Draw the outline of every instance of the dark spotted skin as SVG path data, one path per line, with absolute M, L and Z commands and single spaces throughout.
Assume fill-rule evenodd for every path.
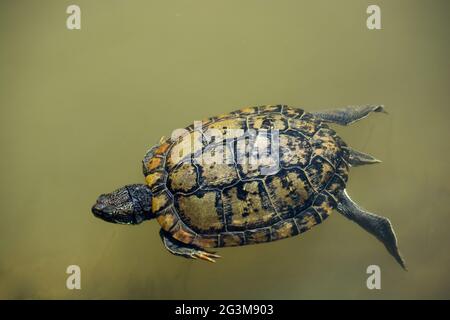
M 236 246 L 277 240 L 293 236 L 306 231 L 325 220 L 337 204 L 336 195 L 345 188 L 348 174 L 348 166 L 346 162 L 345 144 L 332 129 L 301 109 L 280 105 L 245 108 L 231 113 L 207 119 L 202 122 L 202 132 L 196 131 L 193 125 L 186 128 L 186 132 L 174 142 L 168 139 L 149 150 L 143 161 L 143 170 L 153 194 L 152 209 L 163 229 L 172 234 L 175 239 L 204 248 L 211 247 Z M 239 159 L 252 157 L 246 146 L 272 143 L 270 131 L 274 129 L 279 131 L 279 167 L 274 170 L 271 158 L 258 164 L 244 163 Z M 229 129 L 243 129 L 232 136 L 226 136 L 221 139 L 211 139 L 208 128 L 224 133 Z M 268 130 L 266 140 L 253 140 L 247 129 Z M 192 148 L 187 150 L 181 146 L 190 140 Z M 227 162 L 216 161 L 226 156 Z

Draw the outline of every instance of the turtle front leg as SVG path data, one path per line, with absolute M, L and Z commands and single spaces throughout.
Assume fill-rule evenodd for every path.
M 198 247 L 193 245 L 186 244 L 177 240 L 172 237 L 172 235 L 162 229 L 161 228 L 160 233 L 161 238 L 166 249 L 171 253 L 175 255 L 180 256 L 187 258 L 194 259 L 200 259 L 211 262 L 217 262 L 214 260 L 221 257 L 216 254 L 205 251 Z
M 341 125 L 347 125 L 351 124 L 368 116 L 372 112 L 381 112 L 386 113 L 383 105 L 364 105 L 362 106 L 351 106 L 330 110 L 321 111 L 315 112 L 310 112 L 314 117 L 324 122 L 335 123 Z
M 386 218 L 366 211 L 360 207 L 350 198 L 345 190 L 339 195 L 337 210 L 347 218 L 355 222 L 364 229 L 376 237 L 380 241 L 382 242 L 388 251 L 406 271 L 405 263 L 400 253 L 398 248 L 396 236 L 390 221 Z

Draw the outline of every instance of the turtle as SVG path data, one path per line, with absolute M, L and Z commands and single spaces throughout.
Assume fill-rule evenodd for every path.
M 169 138 L 164 137 L 146 153 L 142 162 L 145 183 L 126 185 L 108 194 L 101 194 L 92 208 L 92 213 L 97 217 L 112 223 L 136 225 L 155 218 L 161 227 L 159 233 L 163 244 L 170 253 L 178 256 L 215 262 L 220 256 L 210 248 L 239 246 L 270 242 L 301 234 L 326 220 L 333 210 L 354 222 L 381 241 L 392 256 L 406 270 L 405 262 L 399 251 L 396 236 L 391 223 L 388 219 L 365 210 L 351 199 L 346 189 L 349 168 L 382 162 L 372 156 L 349 147 L 329 125 L 336 124 L 346 126 L 366 117 L 372 113 L 387 113 L 383 105 L 370 105 L 350 106 L 309 113 L 302 108 L 283 105 L 249 106 L 229 113 L 198 121 L 183 129 L 174 130 Z

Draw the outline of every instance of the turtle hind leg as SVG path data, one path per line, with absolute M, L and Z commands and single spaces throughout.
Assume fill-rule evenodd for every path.
M 315 112 L 310 112 L 314 117 L 324 122 L 335 123 L 341 125 L 348 125 L 353 123 L 366 117 L 373 112 L 380 112 L 387 113 L 384 109 L 384 105 L 365 105 L 361 106 L 352 106 L 330 110 L 321 111 Z
M 364 229 L 373 235 L 384 244 L 389 253 L 393 256 L 403 269 L 407 270 L 403 259 L 399 251 L 395 234 L 392 225 L 388 219 L 366 211 L 361 208 L 354 202 L 350 198 L 345 190 L 340 194 L 337 210 L 347 218 L 355 222 Z
M 197 246 L 186 244 L 175 239 L 171 235 L 165 231 L 161 229 L 160 232 L 160 236 L 166 249 L 171 253 L 175 255 L 180 256 L 187 258 L 194 259 L 200 259 L 211 262 L 216 262 L 215 259 L 220 258 L 220 256 L 203 250 Z
M 370 164 L 380 163 L 381 161 L 368 154 L 355 150 L 349 147 L 343 147 L 347 152 L 347 157 L 346 155 L 345 159 L 352 167 Z

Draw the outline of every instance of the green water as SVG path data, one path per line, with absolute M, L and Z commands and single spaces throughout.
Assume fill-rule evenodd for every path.
M 66 8 L 72 1 L 10 1 L 0 3 L 0 174 L 0 298 L 100 299 L 111 298 L 266 298 L 306 299 L 311 298 L 427 298 L 450 299 L 449 271 L 449 155 L 449 36 L 449 1 L 376 1 L 382 11 L 382 30 L 369 31 L 365 24 L 368 1 L 239 1 L 229 0 L 205 1 L 76 1 L 82 12 L 82 30 L 66 30 Z M 383 160 L 382 164 L 351 169 L 348 191 L 365 208 L 391 218 L 410 271 L 404 272 L 373 237 L 335 212 L 323 225 L 297 237 L 262 245 L 221 249 L 222 259 L 215 265 L 170 256 L 160 242 L 156 220 L 137 226 L 111 225 L 93 217 L 89 210 L 98 195 L 128 183 L 143 182 L 140 162 L 146 150 L 163 136 L 200 119 L 244 106 L 284 103 L 310 110 L 353 104 L 380 103 L 386 106 L 389 116 L 376 114 L 350 127 L 336 128 L 349 145 Z M 372 264 L 381 266 L 382 290 L 366 289 L 366 267 Z M 81 290 L 67 290 L 65 269 L 72 264 L 81 266 Z

